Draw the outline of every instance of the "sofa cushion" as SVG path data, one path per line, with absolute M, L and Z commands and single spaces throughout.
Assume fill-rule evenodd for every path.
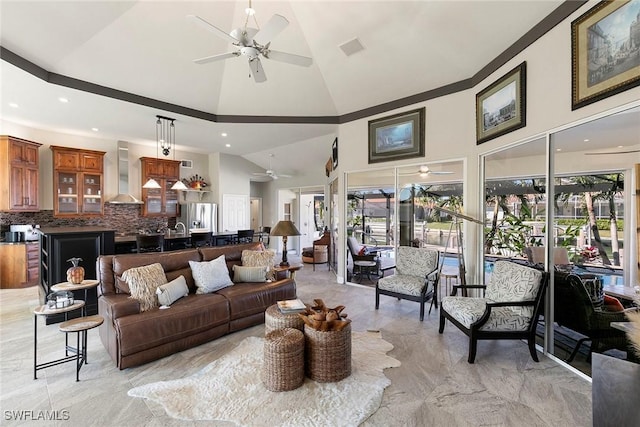
M 226 263 L 224 254 L 213 260 L 200 262 L 189 261 L 197 289 L 195 294 L 202 294 L 214 292 L 225 287 L 233 285 L 233 283 L 230 278 Z
M 468 329 L 484 315 L 487 303 L 492 301 L 485 298 L 473 298 L 453 296 L 447 296 L 442 299 L 442 309 L 451 315 Z M 479 329 L 485 331 L 526 331 L 532 318 L 518 315 L 507 307 L 493 307 L 487 322 Z
M 188 295 L 189 291 L 184 276 L 181 275 L 177 278 L 167 283 L 162 285 L 157 288 L 156 292 L 158 299 L 159 304 L 165 306 L 169 306 L 179 299 L 183 297 Z
M 290 279 L 286 279 L 271 282 L 257 283 L 238 283 L 233 286 L 222 289 L 215 293 L 226 297 L 229 303 L 230 315 L 230 319 L 234 320 L 262 313 L 270 306 L 277 303 L 278 300 L 291 299 L 295 296 L 295 282 Z
M 226 299 L 216 293 L 199 295 L 192 294 L 178 300 L 167 309 L 163 310 L 156 308 L 137 315 L 126 316 L 117 319 L 113 322 L 119 338 L 120 352 L 121 356 L 127 356 L 186 338 L 215 327 L 227 324 L 229 320 L 229 305 Z
M 258 267 L 253 267 L 234 265 L 233 268 L 233 280 L 235 283 L 244 282 L 266 282 L 266 275 L 267 267 L 260 266 Z
M 122 273 L 122 278 L 127 284 L 130 290 L 131 297 L 137 300 L 140 304 L 140 310 L 144 312 L 158 306 L 158 301 L 156 293 L 157 288 L 167 282 L 162 266 L 158 263 L 131 268 Z

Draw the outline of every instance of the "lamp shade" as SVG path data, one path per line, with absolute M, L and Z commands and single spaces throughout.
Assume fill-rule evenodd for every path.
M 178 180 L 171 188 L 171 190 L 180 190 L 184 191 L 188 190 L 188 189 L 184 183 L 180 180 Z
M 282 220 L 277 223 L 271 230 L 270 235 L 273 236 L 296 236 L 300 235 L 300 233 L 292 221 Z
M 143 185 L 143 188 L 148 189 L 160 189 L 161 187 L 155 179 L 151 178 Z

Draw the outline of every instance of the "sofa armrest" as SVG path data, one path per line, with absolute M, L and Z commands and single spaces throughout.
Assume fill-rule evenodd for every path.
M 105 308 L 106 312 L 101 314 L 106 315 L 112 323 L 117 318 L 140 313 L 140 307 L 139 302 L 132 298 L 127 294 L 110 294 L 101 296 L 102 302 L 101 306 Z

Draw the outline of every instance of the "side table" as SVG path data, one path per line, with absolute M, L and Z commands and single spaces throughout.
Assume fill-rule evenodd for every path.
M 99 315 L 92 315 L 94 316 L 83 317 L 70 320 L 64 322 L 59 325 L 59 330 L 65 333 L 65 337 L 70 333 L 76 332 L 76 346 L 75 350 L 76 356 L 76 382 L 79 381 L 79 373 L 81 368 L 87 361 L 87 331 L 99 326 L 104 322 L 104 318 Z
M 304 322 L 297 313 L 282 313 L 276 304 L 272 304 L 265 312 L 265 335 L 266 335 L 274 330 L 288 328 L 293 328 L 302 331 L 304 330 Z
M 289 273 L 289 277 L 294 280 L 295 280 L 295 275 L 296 271 L 301 270 L 303 266 L 304 265 L 300 264 L 299 265 L 295 265 L 285 266 L 275 265 L 273 268 L 276 273 L 286 271 L 290 272 Z
M 354 267 L 358 266 L 358 275 L 359 279 L 358 283 L 361 283 L 363 274 L 367 273 L 366 274 L 369 281 L 371 281 L 371 269 L 377 266 L 377 261 L 358 260 L 354 262 Z
M 71 361 L 76 359 L 76 356 L 69 356 L 68 353 L 69 348 L 67 343 L 65 340 L 65 352 L 66 356 L 62 358 L 40 364 L 37 363 L 37 332 L 38 316 L 44 316 L 64 313 L 65 315 L 73 310 L 83 309 L 85 305 L 85 301 L 81 300 L 74 300 L 73 304 L 63 308 L 49 308 L 46 304 L 37 307 L 33 310 L 34 316 L 34 379 L 37 379 L 37 371 L 43 369 L 63 363 Z
M 84 301 L 88 301 L 88 290 L 94 288 L 99 284 L 99 280 L 91 279 L 85 279 L 79 284 L 74 284 L 70 282 L 62 282 L 51 286 L 51 290 L 55 292 L 62 291 L 77 291 L 84 290 Z M 87 315 L 86 314 L 83 308 L 83 315 Z

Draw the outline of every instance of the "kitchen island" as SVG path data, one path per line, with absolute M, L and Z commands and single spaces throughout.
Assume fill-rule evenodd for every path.
M 181 233 L 169 232 L 165 234 L 164 247 L 164 251 L 170 251 L 191 248 L 191 237 L 190 233 Z M 115 234 L 115 254 L 136 253 L 136 233 Z M 225 232 L 212 232 L 212 246 L 222 246 L 234 242 L 237 237 L 237 232 L 231 231 Z
M 80 265 L 85 269 L 85 279 L 97 279 L 96 262 L 99 255 L 110 255 L 115 253 L 115 230 L 103 227 L 85 226 L 74 227 L 67 226 L 65 227 L 40 227 L 40 287 L 43 304 L 46 303 L 46 297 L 51 291 L 51 287 L 56 284 L 67 281 L 66 271 L 72 265 L 68 260 L 75 257 L 82 258 Z M 97 294 L 95 288 L 88 293 L 85 307 L 87 316 L 97 314 Z M 60 322 L 66 319 L 63 315 L 47 316 L 46 323 L 48 324 Z M 73 291 L 75 299 L 84 299 L 84 292 Z M 73 312 L 69 317 L 79 316 L 79 313 Z

